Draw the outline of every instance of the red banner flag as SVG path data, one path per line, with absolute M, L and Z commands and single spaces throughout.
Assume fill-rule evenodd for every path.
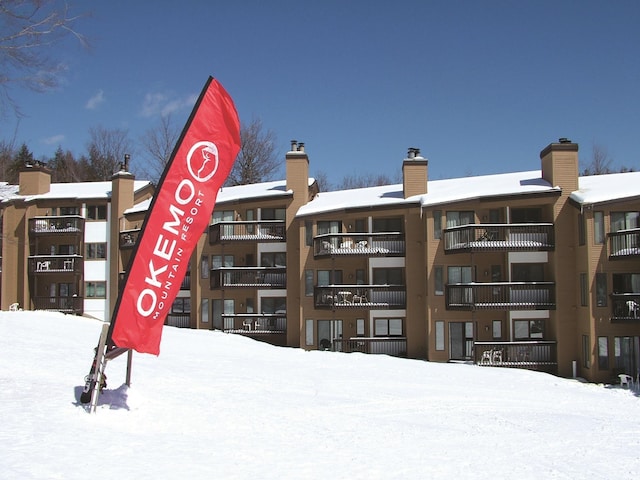
M 228 175 L 240 148 L 240 129 L 238 116 L 231 97 L 217 81 L 210 76 L 195 106 L 160 180 L 129 267 L 126 280 L 114 310 L 111 323 L 111 339 L 117 347 L 131 348 L 139 352 L 158 355 L 163 324 L 182 283 L 193 249 L 209 223 L 218 192 Z

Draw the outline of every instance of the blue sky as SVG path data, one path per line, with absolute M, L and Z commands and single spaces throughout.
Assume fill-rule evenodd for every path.
M 89 127 L 126 128 L 134 144 L 142 133 L 158 124 L 160 112 L 171 111 L 173 120 L 182 127 L 209 74 L 217 78 L 233 97 L 242 121 L 257 117 L 276 134 L 282 159 L 293 138 L 306 143 L 311 173 L 325 172 L 333 183 L 348 175 L 366 173 L 397 175 L 409 147 L 418 147 L 429 160 L 430 179 L 538 169 L 540 149 L 564 136 L 580 144 L 581 163 L 589 163 L 594 143 L 606 149 L 615 166 L 640 167 L 640 2 L 634 1 L 376 1 L 269 1 L 219 0 L 215 1 L 113 0 L 107 2 L 71 2 L 72 11 L 92 13 L 76 27 L 92 41 L 89 52 L 70 40 L 59 48 L 59 58 L 68 65 L 61 88 L 43 95 L 14 89 L 11 93 L 26 115 L 18 125 L 16 141 L 26 142 L 36 157 L 52 155 L 59 145 L 79 155 L 86 151 Z M 17 124 L 13 117 L 2 118 L 2 138 L 12 137 Z M 132 169 L 145 160 L 143 150 L 132 152 Z

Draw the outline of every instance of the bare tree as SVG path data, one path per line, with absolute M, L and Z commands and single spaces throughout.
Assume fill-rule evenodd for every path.
M 324 171 L 316 171 L 312 176 L 315 180 L 318 186 L 320 192 L 331 191 L 332 185 L 329 180 L 328 174 Z
M 613 162 L 613 159 L 609 157 L 607 149 L 595 143 L 592 148 L 592 158 L 590 163 L 585 168 L 582 173 L 584 175 L 598 175 L 612 173 L 611 166 Z
M 226 182 L 227 186 L 258 183 L 270 180 L 277 174 L 281 166 L 275 149 L 276 141 L 275 133 L 270 130 L 265 130 L 260 119 L 254 117 L 250 123 L 241 125 L 241 148 L 231 172 Z
M 386 174 L 381 174 L 366 173 L 358 175 L 354 174 L 345 176 L 342 181 L 337 187 L 338 190 L 344 190 L 368 187 L 394 184 L 395 183 L 400 183 Z
M 89 176 L 86 180 L 102 181 L 111 179 L 112 175 L 119 169 L 125 154 L 132 152 L 132 145 L 129 139 L 127 130 L 123 129 L 107 129 L 103 127 L 94 127 L 89 130 L 90 136 L 90 141 L 88 145 L 88 172 Z
M 86 39 L 75 30 L 75 23 L 81 17 L 69 15 L 68 4 L 54 0 L 0 0 L 0 106 L 12 106 L 16 114 L 20 114 L 18 106 L 13 102 L 8 89 L 13 85 L 36 91 L 44 91 L 58 86 L 60 81 L 60 73 L 66 67 L 56 59 L 56 45 L 65 38 L 72 36 L 78 39 L 82 45 L 87 45 Z
M 180 135 L 180 130 L 171 122 L 171 115 L 163 115 L 160 119 L 159 124 L 154 128 L 148 130 L 141 138 L 141 143 L 148 157 L 148 161 L 145 164 L 144 171 L 144 175 L 157 184 L 170 158 Z
M 12 143 L 2 140 L 0 143 L 0 181 L 7 181 L 9 172 L 14 154 L 14 147 Z

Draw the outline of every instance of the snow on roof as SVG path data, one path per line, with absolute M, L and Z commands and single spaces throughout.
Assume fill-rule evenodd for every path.
M 403 198 L 403 188 L 402 184 L 373 187 L 331 192 L 322 192 L 313 200 L 299 209 L 298 216 L 302 216 L 353 208 L 390 206 L 417 203 L 424 207 L 479 198 L 497 196 L 553 192 L 561 190 L 557 187 L 553 187 L 541 178 L 541 171 L 533 171 L 428 181 L 428 194 Z
M 148 210 L 152 200 L 152 198 L 150 198 L 136 204 L 132 207 L 124 211 L 124 215 L 128 214 L 144 212 Z
M 31 201 L 43 199 L 107 199 L 111 197 L 112 189 L 112 181 L 103 181 L 101 182 L 54 183 L 50 184 L 50 189 L 48 193 L 27 196 L 18 194 L 19 189 L 18 185 L 7 185 L 5 189 L 0 186 L 0 198 L 5 201 L 21 198 L 26 201 Z M 151 184 L 151 181 L 141 180 L 136 180 L 134 183 L 134 191 L 138 191 Z
M 570 198 L 580 204 L 593 204 L 618 200 L 629 199 L 640 196 L 640 172 L 627 172 L 602 175 L 584 176 L 579 178 L 579 189 L 571 193 Z
M 217 197 L 217 203 L 231 202 L 243 199 L 284 196 L 292 193 L 292 190 L 286 191 L 286 180 L 279 180 L 277 181 L 265 182 L 254 184 L 223 187 L 220 190 Z

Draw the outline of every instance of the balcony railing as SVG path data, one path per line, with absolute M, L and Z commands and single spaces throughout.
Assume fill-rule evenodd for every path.
M 57 311 L 70 314 L 83 315 L 83 298 L 76 296 L 68 296 L 66 297 L 33 297 L 33 302 L 35 310 Z
M 281 220 L 263 220 L 261 221 L 242 221 L 220 222 L 213 224 L 209 226 L 209 243 L 212 245 L 225 241 L 243 241 L 266 242 L 282 242 L 286 240 L 286 233 L 285 222 Z
M 623 321 L 640 322 L 640 293 L 624 293 L 620 294 L 611 294 L 612 306 L 612 313 L 611 320 L 612 322 Z
M 191 324 L 190 315 L 189 313 L 169 313 L 165 320 L 165 325 L 170 326 L 181 328 L 190 328 Z
M 534 224 L 474 224 L 452 227 L 444 230 L 444 243 L 445 253 L 475 252 L 490 251 L 544 251 L 553 250 L 555 245 L 553 224 L 545 223 L 536 223 Z
M 68 216 L 56 216 L 36 217 L 29 219 L 29 230 L 31 234 L 38 235 L 43 235 L 78 234 L 83 232 L 85 219 L 79 216 L 72 215 Z
M 215 289 L 225 287 L 256 288 L 261 288 L 265 289 L 272 288 L 286 288 L 286 267 L 222 267 L 218 268 L 212 268 L 210 276 L 210 288 Z
M 28 257 L 29 265 L 29 274 L 41 274 L 64 273 L 81 273 L 83 269 L 83 257 L 79 255 L 38 255 Z
M 554 373 L 557 369 L 557 345 L 555 341 L 523 341 L 519 342 L 474 342 L 474 347 L 475 363 L 482 366 L 507 367 L 519 368 L 544 371 Z
M 609 259 L 621 259 L 640 256 L 640 228 L 634 229 L 622 230 L 608 234 L 609 240 Z
M 405 241 L 404 234 L 397 232 L 387 232 L 385 233 L 375 233 L 325 234 L 314 237 L 314 256 L 318 257 L 323 256 L 405 256 Z
M 489 282 L 487 283 L 470 283 L 450 284 L 446 285 L 446 295 L 447 309 L 456 310 L 479 310 L 483 309 L 516 310 L 555 309 L 555 282 Z
M 138 240 L 141 230 L 139 229 L 134 229 L 132 230 L 127 230 L 119 232 L 119 245 L 120 249 L 129 249 L 133 248 L 136 244 Z
M 406 308 L 406 286 L 402 285 L 330 285 L 326 286 L 318 286 L 314 287 L 315 308 L 341 308 L 374 309 L 402 309 Z
M 237 313 L 231 314 L 223 314 L 223 330 L 230 333 L 257 334 L 279 334 L 286 333 L 286 312 L 280 313 L 253 313 L 241 314 Z
M 353 337 L 348 339 L 337 338 L 332 341 L 331 349 L 333 351 L 350 353 L 355 352 L 360 352 L 370 354 L 384 354 L 403 357 L 407 355 L 407 349 L 406 338 L 402 337 Z

